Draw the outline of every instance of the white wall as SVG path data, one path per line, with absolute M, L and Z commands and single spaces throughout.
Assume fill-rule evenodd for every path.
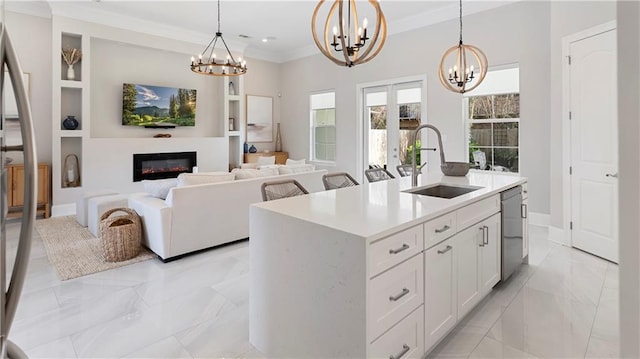
M 446 155 L 451 161 L 466 160 L 464 123 L 461 116 L 462 96 L 448 91 L 438 82 L 437 69 L 444 50 L 456 44 L 458 31 L 457 19 L 388 37 L 387 42 L 380 55 L 370 62 L 350 69 L 337 66 L 320 54 L 282 64 L 282 113 L 286 115 L 283 124 L 286 141 L 290 141 L 287 147 L 291 157 L 308 157 L 309 140 L 308 129 L 309 94 L 316 90 L 336 89 L 337 163 L 336 169 L 356 174 L 356 136 L 361 129 L 357 128 L 356 120 L 358 115 L 356 88 L 358 84 L 416 75 L 427 74 L 427 109 L 426 120 L 440 129 L 446 139 L 444 145 Z M 464 17 L 464 42 L 478 46 L 485 52 L 491 66 L 518 63 L 520 68 L 521 118 L 521 173 L 528 177 L 531 191 L 538 194 L 531 197 L 531 211 L 549 214 L 549 89 L 550 83 L 549 70 L 550 4 L 546 2 L 522 2 Z M 429 170 L 437 170 L 440 158 L 429 152 Z
M 640 211 L 640 101 L 640 74 L 637 67 L 640 62 L 640 4 L 635 1 L 619 1 L 617 7 L 618 61 L 618 91 L 619 101 L 618 105 L 619 121 L 619 182 L 620 202 L 619 206 L 620 220 L 620 295 L 621 357 L 630 358 L 640 357 L 640 286 L 640 245 L 638 240 Z
M 280 91 L 281 93 L 281 65 L 271 62 L 247 58 L 248 73 L 244 77 L 245 95 L 269 96 L 273 98 L 273 142 L 249 143 L 254 145 L 259 151 L 268 150 L 273 151 L 275 148 L 275 138 L 276 124 L 282 121 Z M 283 151 L 289 151 L 287 134 L 281 131 L 283 142 Z M 246 109 L 241 110 L 246 112 Z
M 550 69 L 551 85 L 549 92 L 550 96 L 550 139 L 544 143 L 546 147 L 550 147 L 550 166 L 549 170 L 550 184 L 550 223 L 553 227 L 562 228 L 568 228 L 568 220 L 563 219 L 563 199 L 562 176 L 568 169 L 562 167 L 563 140 L 562 127 L 562 121 L 566 121 L 568 114 L 562 114 L 562 63 L 567 60 L 562 58 L 562 38 L 589 28 L 616 19 L 616 3 L 612 1 L 551 1 L 551 10 L 550 53 L 551 65 Z
M 222 136 L 224 132 L 221 119 L 223 102 L 221 100 L 222 78 L 195 74 L 189 68 L 189 54 L 182 53 L 107 40 L 95 37 L 91 39 L 91 137 L 96 138 L 101 137 L 114 138 L 151 137 L 158 133 L 169 133 L 174 137 L 203 137 Z M 123 83 L 192 89 L 197 89 L 196 110 L 196 125 L 192 127 L 180 127 L 173 129 L 148 129 L 122 125 L 122 91 Z
M 24 72 L 30 73 L 30 101 L 35 131 L 38 162 L 51 163 L 51 108 L 52 68 L 50 52 L 51 46 L 51 19 L 32 16 L 11 12 L 5 12 L 6 26 Z

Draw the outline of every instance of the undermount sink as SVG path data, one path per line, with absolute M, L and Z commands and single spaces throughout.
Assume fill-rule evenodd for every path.
M 483 187 L 469 186 L 465 187 L 441 184 L 439 185 L 423 188 L 414 188 L 403 192 L 414 194 L 443 198 L 449 199 L 471 192 L 482 188 Z

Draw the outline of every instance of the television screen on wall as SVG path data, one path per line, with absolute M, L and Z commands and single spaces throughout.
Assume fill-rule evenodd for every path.
M 122 124 L 126 126 L 160 127 L 195 126 L 196 100 L 196 90 L 145 85 L 124 83 L 123 88 L 122 115 Z

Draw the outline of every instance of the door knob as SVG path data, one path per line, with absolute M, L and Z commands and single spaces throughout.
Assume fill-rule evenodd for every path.
M 616 178 L 618 177 L 618 173 L 612 173 L 614 174 L 607 173 L 605 176 L 607 177 Z

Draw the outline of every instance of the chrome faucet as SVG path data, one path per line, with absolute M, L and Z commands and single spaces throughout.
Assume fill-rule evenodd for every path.
M 436 127 L 429 124 L 422 124 L 413 131 L 411 142 L 412 146 L 414 146 L 414 150 L 412 152 L 412 171 L 411 175 L 412 187 L 417 187 L 417 179 L 418 173 L 424 165 L 417 166 L 416 161 L 416 155 L 417 151 L 430 150 L 434 150 L 430 148 L 416 148 L 416 139 L 419 133 L 423 128 L 427 128 L 431 129 L 435 132 L 437 136 L 441 162 L 444 165 L 445 161 L 440 131 Z

